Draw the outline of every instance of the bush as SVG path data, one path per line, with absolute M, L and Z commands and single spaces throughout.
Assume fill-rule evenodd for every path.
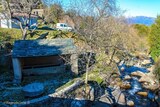
M 154 59 L 154 60 L 158 60 L 157 59 L 160 55 L 160 16 L 157 16 L 157 18 L 155 22 L 151 27 L 151 31 L 149 37 L 149 43 L 150 47 L 151 55 Z
M 143 36 L 148 36 L 150 32 L 150 27 L 147 26 L 142 24 L 136 24 L 132 26 L 137 30 L 139 36 L 145 37 Z
M 155 73 L 158 80 L 160 81 L 160 59 L 159 57 L 156 63 L 155 62 L 155 66 L 154 73 Z
M 20 39 L 21 39 L 21 31 L 18 29 L 10 29 L 0 28 L 0 41 L 2 42 L 7 41 L 11 43 L 12 45 L 14 41 Z

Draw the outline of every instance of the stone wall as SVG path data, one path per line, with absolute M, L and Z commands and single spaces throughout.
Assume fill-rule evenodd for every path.
M 11 53 L 12 45 L 10 43 L 6 42 L 7 43 L 1 43 L 0 46 L 0 66 L 5 66 L 9 67 L 13 64 L 11 64 L 12 60 L 11 62 L 11 56 L 10 51 Z

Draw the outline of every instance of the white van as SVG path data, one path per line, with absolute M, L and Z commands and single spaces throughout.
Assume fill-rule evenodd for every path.
M 68 31 L 72 31 L 73 29 L 73 28 L 69 26 L 65 23 L 58 23 L 56 24 L 56 28 L 57 30 Z

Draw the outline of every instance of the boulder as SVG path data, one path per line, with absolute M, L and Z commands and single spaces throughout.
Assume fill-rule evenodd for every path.
M 138 81 L 141 83 L 144 88 L 154 91 L 158 89 L 159 87 L 159 83 L 156 79 L 155 75 L 152 73 L 147 73 L 141 77 Z
M 146 69 L 150 72 L 153 72 L 155 67 L 154 65 L 148 68 Z
M 101 102 L 112 105 L 116 102 L 113 101 L 113 98 L 108 94 L 101 96 L 99 100 Z
M 36 97 L 42 94 L 43 94 L 44 90 L 44 85 L 41 83 L 35 83 L 37 82 L 33 83 L 27 85 L 22 88 L 22 90 L 24 94 L 24 96 L 29 97 Z
M 124 78 L 124 80 L 130 80 L 132 78 L 128 75 L 127 74 Z
M 131 87 L 130 83 L 128 82 L 123 82 L 120 86 L 121 89 L 130 89 Z
M 159 89 L 159 85 L 157 84 L 153 84 L 155 85 L 150 84 L 146 85 L 147 84 L 142 84 L 143 88 L 153 91 L 155 91 Z
M 128 101 L 127 102 L 127 106 L 132 107 L 134 107 L 134 102 L 130 100 Z
M 130 67 L 131 66 L 135 65 L 135 61 L 134 60 L 130 60 L 126 62 L 126 66 Z
M 151 63 L 150 59 L 145 59 L 140 63 L 143 65 L 147 65 Z
M 154 91 L 158 89 L 159 88 L 159 84 L 157 78 L 156 80 L 155 74 L 152 73 L 154 72 L 145 73 L 138 71 L 134 72 L 133 73 L 132 71 L 131 76 L 135 76 L 140 77 L 138 81 L 142 84 L 143 88 L 144 88 Z
M 90 93 L 90 100 L 93 101 L 94 101 L 95 97 L 94 92 L 95 92 L 94 87 L 92 87 Z
M 125 67 L 121 67 L 120 70 L 121 71 L 123 72 L 125 69 Z
M 131 76 L 135 76 L 140 77 L 147 75 L 145 73 L 138 71 L 134 72 L 133 73 L 132 71 Z
M 143 60 L 148 58 L 148 55 L 146 53 L 142 52 L 138 53 L 136 55 L 137 58 Z
M 124 92 L 123 94 L 119 87 L 115 89 L 112 93 L 113 97 L 114 96 L 116 103 L 122 105 L 126 105 L 126 102 Z
M 120 59 L 119 58 L 115 56 L 114 59 L 115 62 L 118 63 L 120 62 Z
M 146 97 L 148 96 L 148 92 L 137 92 L 137 94 L 141 96 Z
M 149 83 L 153 85 L 155 82 L 152 78 L 147 75 L 144 76 L 139 79 L 140 84 L 141 83 L 145 83 L 145 82 Z

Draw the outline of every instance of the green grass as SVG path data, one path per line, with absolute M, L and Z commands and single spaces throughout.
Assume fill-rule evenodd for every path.
M 77 35 L 73 34 L 75 33 L 63 31 L 51 30 L 37 30 L 39 29 L 36 30 L 32 33 L 28 32 L 27 38 L 25 39 L 33 40 L 37 38 L 41 35 L 45 33 L 49 32 L 48 37 L 47 35 L 47 39 L 62 38 L 75 38 L 75 36 L 77 40 Z M 0 43 L 6 41 L 11 42 L 9 43 L 13 44 L 15 40 L 20 40 L 22 37 L 22 33 L 20 29 L 13 29 L 15 28 L 11 29 L 5 28 L 0 28 Z
M 21 31 L 18 29 L 10 29 L 0 28 L 0 40 L 1 42 L 6 41 L 11 42 L 9 43 L 13 43 L 16 39 L 17 40 L 21 38 Z
M 22 37 L 22 33 L 20 29 L 14 29 L 0 28 L 0 41 L 10 41 L 12 43 L 16 40 L 20 40 Z M 49 35 L 53 35 L 54 34 L 52 33 L 57 31 L 43 30 L 36 30 L 35 32 L 28 35 L 27 38 L 28 39 L 37 39 L 35 38 L 40 37 L 38 36 L 47 32 L 49 32 Z

